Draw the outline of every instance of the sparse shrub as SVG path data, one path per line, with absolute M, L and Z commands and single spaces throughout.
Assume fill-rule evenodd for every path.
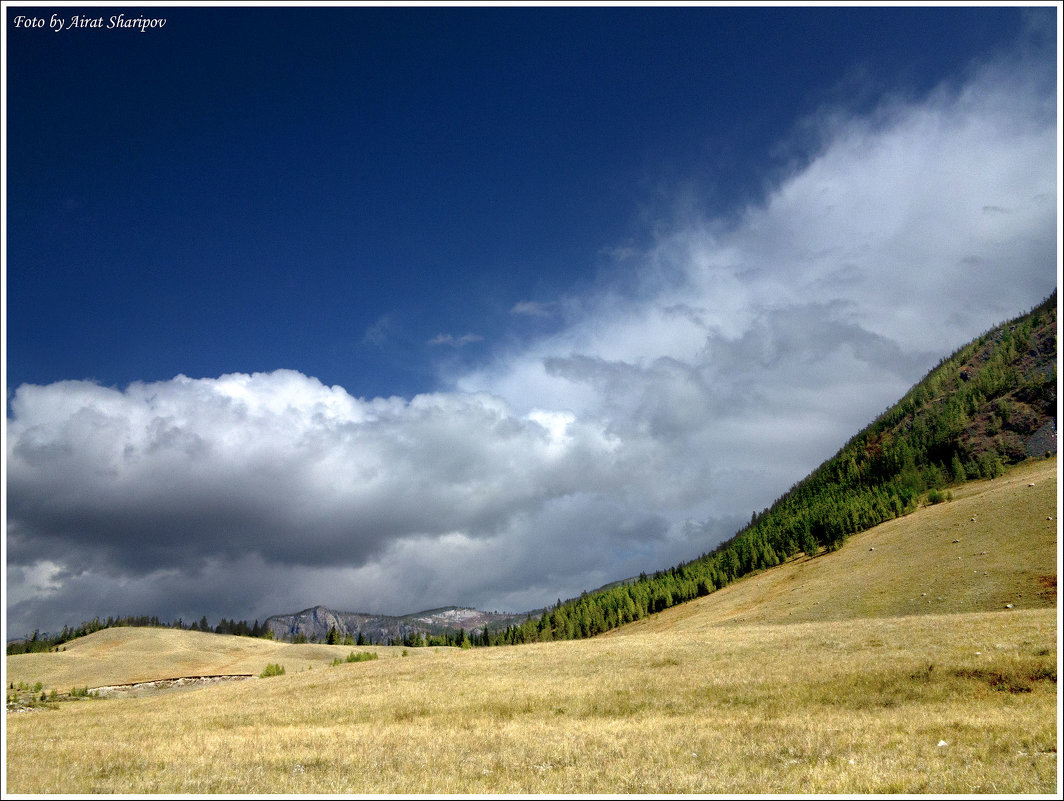
M 931 504 L 938 504 L 943 502 L 952 500 L 952 494 L 947 491 L 943 491 L 933 487 L 928 494 L 928 502 Z
M 263 678 L 285 674 L 285 667 L 279 664 L 269 663 L 259 677 Z
M 43 683 L 39 681 L 33 686 L 32 691 L 35 693 L 40 692 L 43 688 Z
M 364 652 L 356 653 L 352 651 L 345 660 L 349 663 L 354 662 L 360 662 L 374 660 L 378 659 L 378 656 L 376 652 Z

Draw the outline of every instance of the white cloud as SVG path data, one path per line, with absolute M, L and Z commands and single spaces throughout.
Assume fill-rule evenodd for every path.
M 451 334 L 440 333 L 428 341 L 428 345 L 445 345 L 458 348 L 473 343 L 483 341 L 483 337 L 477 334 L 469 333 L 456 337 Z
M 294 371 L 134 384 L 122 391 L 79 381 L 18 388 L 12 399 L 8 431 L 8 584 L 12 625 L 60 625 L 100 613 L 202 614 L 204 603 L 228 616 L 262 616 L 319 603 L 394 613 L 454 602 L 510 610 L 544 604 L 618 578 L 668 566 L 709 549 L 820 462 L 900 395 L 942 356 L 988 327 L 1037 303 L 1056 286 L 1056 116 L 1052 101 L 1019 71 L 985 70 L 960 89 L 943 89 L 922 102 L 890 103 L 868 118 L 823 117 L 821 150 L 768 194 L 763 202 L 723 222 L 702 219 L 667 231 L 640 253 L 626 245 L 623 262 L 638 271 L 626 289 L 565 298 L 563 328 L 454 381 L 453 391 L 366 401 Z M 560 308 L 526 301 L 510 309 L 513 315 L 537 315 Z M 459 347 L 480 337 L 441 334 L 430 343 Z M 365 339 L 379 342 L 391 323 L 383 317 Z
M 550 302 L 522 301 L 513 305 L 510 310 L 510 314 L 519 316 L 542 317 L 550 317 L 556 315 L 558 303 Z

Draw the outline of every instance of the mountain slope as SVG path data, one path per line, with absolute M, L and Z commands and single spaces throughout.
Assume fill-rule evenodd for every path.
M 760 514 L 755 514 L 749 525 L 709 554 L 631 584 L 581 596 L 544 613 L 539 620 L 507 631 L 507 643 L 589 637 L 718 590 L 749 573 L 779 564 L 803 552 L 810 555 L 839 549 L 850 536 L 914 511 L 922 503 L 947 499 L 946 488 L 973 478 L 993 478 L 1021 459 L 1056 452 L 1056 293 L 1029 313 L 985 333 L 944 360 L 898 402 L 857 435 L 835 455 Z
M 800 555 L 782 564 L 743 578 L 718 591 L 609 632 L 606 636 L 629 636 L 643 633 L 705 631 L 720 626 L 802 623 L 953 613 L 990 612 L 1055 607 L 1057 566 L 1057 462 L 1056 458 L 1026 462 L 994 480 L 976 480 L 954 490 L 954 502 L 929 506 L 851 537 L 840 550 L 813 558 Z

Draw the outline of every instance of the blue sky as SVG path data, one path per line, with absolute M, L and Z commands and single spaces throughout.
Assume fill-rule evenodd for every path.
M 485 359 L 500 340 L 542 333 L 508 313 L 520 301 L 547 302 L 616 269 L 602 251 L 645 242 L 650 227 L 684 191 L 713 214 L 759 197 L 772 176 L 807 155 L 794 139 L 796 122 L 827 104 L 867 106 L 884 92 L 917 93 L 1019 35 L 1025 18 L 1011 9 L 517 9 L 188 9 L 168 9 L 165 29 L 135 36 L 116 31 L 10 31 L 8 113 L 9 269 L 8 368 L 11 385 L 90 377 L 106 384 L 293 367 L 365 397 L 436 389 L 439 361 Z M 457 354 L 429 344 L 440 334 L 481 337 Z
M 1056 8 L 725 8 L 63 8 L 6 6 L 6 173 L 7 609 L 10 626 L 61 626 L 99 613 L 258 617 L 315 604 L 401 613 L 451 603 L 520 610 L 699 555 L 818 464 L 955 346 L 1038 303 L 1056 287 Z M 105 18 L 120 12 L 167 19 L 152 31 L 15 28 L 14 15 Z

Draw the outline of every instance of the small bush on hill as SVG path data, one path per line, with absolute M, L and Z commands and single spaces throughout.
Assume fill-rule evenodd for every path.
M 356 653 L 352 651 L 346 659 L 347 663 L 369 661 L 378 659 L 378 656 L 376 652 L 364 652 Z
M 950 491 L 944 491 L 937 489 L 931 489 L 928 494 L 928 502 L 931 504 L 938 504 L 947 501 L 951 501 L 953 497 Z
M 259 677 L 263 678 L 285 674 L 285 669 L 282 665 L 269 663 Z

